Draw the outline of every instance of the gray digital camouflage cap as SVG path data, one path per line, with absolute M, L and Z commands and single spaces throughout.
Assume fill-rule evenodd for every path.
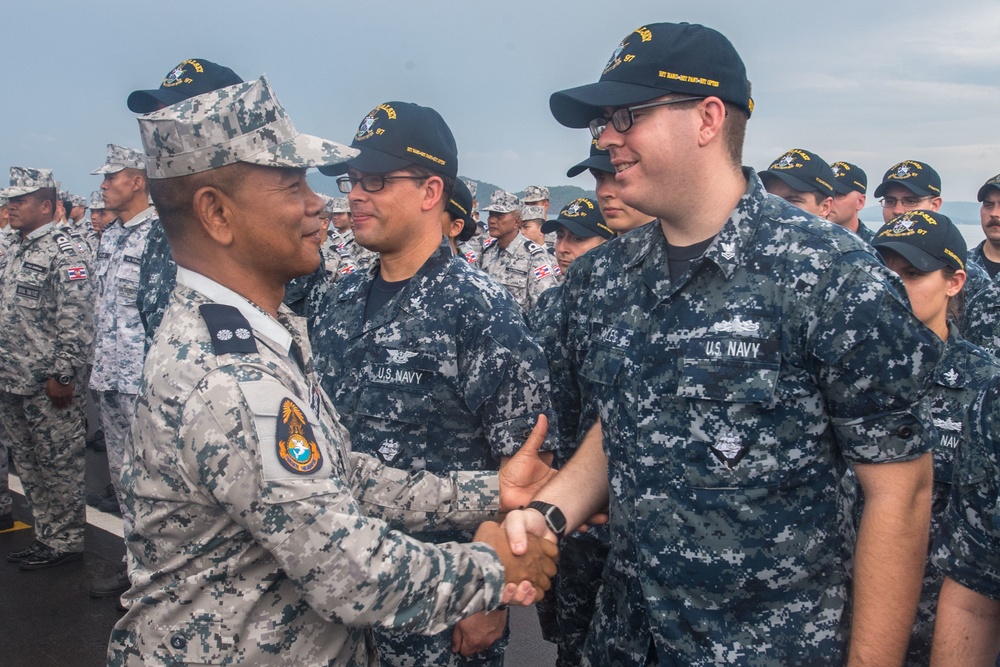
M 87 208 L 88 204 L 87 199 L 83 196 L 71 194 L 69 198 L 73 206 L 78 206 L 82 207 Z
M 332 204 L 334 198 L 328 195 L 321 193 L 317 193 L 319 197 L 323 200 L 323 209 L 322 213 L 327 214 L 331 213 L 330 208 Z M 319 217 L 325 217 L 323 214 Z
M 530 205 L 526 206 L 522 206 L 521 213 L 522 220 L 545 220 L 545 211 L 544 207 L 535 205 Z
M 97 190 L 92 192 L 90 196 L 90 204 L 89 208 L 92 210 L 101 210 L 106 208 L 103 196 L 103 190 Z
M 265 75 L 254 81 L 238 84 L 192 97 L 138 118 L 145 153 L 148 174 L 151 179 L 163 179 L 198 173 L 240 162 L 278 167 L 307 168 L 340 163 L 358 155 L 358 151 L 341 144 L 298 132 L 272 90 Z
M 330 213 L 349 213 L 350 211 L 349 204 L 347 198 L 332 198 Z
M 111 144 L 107 144 L 107 155 L 105 164 L 90 173 L 96 175 L 113 174 L 128 168 L 145 170 L 146 166 L 143 153 L 137 149 Z
M 490 205 L 481 210 L 501 213 L 509 213 L 521 209 L 522 202 L 512 193 L 499 189 L 492 192 L 490 200 Z
M 57 188 L 51 169 L 41 169 L 13 166 L 10 169 L 10 186 L 0 190 L 0 197 L 11 198 L 31 193 L 44 188 Z
M 475 198 L 477 190 L 477 183 L 474 181 L 466 179 L 462 179 L 465 184 L 468 188 L 473 198 Z
M 549 199 L 549 188 L 542 186 L 538 186 L 530 185 L 525 188 L 525 193 L 521 200 L 525 203 L 532 203 L 547 200 Z

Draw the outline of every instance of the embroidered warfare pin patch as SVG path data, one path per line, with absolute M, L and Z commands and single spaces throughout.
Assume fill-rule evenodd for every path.
M 276 430 L 276 444 L 278 456 L 282 465 L 291 472 L 302 474 L 308 474 L 319 470 L 323 463 L 320 449 L 315 440 L 312 428 L 306 419 L 302 411 L 291 399 L 286 397 L 281 402 L 279 409 L 279 420 Z

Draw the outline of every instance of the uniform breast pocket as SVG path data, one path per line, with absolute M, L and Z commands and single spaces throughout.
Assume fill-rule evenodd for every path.
M 583 379 L 592 384 L 604 386 L 611 386 L 615 385 L 625 361 L 625 349 L 602 343 L 596 343 L 589 348 L 580 369 L 580 374 Z
M 118 305 L 137 307 L 136 302 L 139 283 L 139 258 L 126 256 L 121 264 L 116 271 L 116 277 L 118 285 L 117 296 Z
M 44 280 L 34 276 L 28 276 L 23 280 L 18 280 L 15 287 L 15 292 L 14 303 L 19 307 L 31 310 L 37 310 L 41 307 L 43 294 Z
M 687 343 L 679 372 L 677 396 L 685 400 L 690 432 L 683 475 L 690 486 L 701 488 L 735 488 L 778 485 L 788 472 L 780 432 L 790 425 L 780 424 L 782 414 L 776 408 L 781 361 L 779 341 L 764 339 L 734 338 L 730 339 L 700 339 Z

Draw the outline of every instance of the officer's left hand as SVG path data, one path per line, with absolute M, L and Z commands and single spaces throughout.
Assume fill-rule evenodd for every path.
M 475 614 L 459 622 L 453 629 L 452 646 L 452 651 L 468 657 L 483 651 L 493 644 L 502 636 L 506 625 L 507 611 L 498 609 L 490 612 L 483 612 Z
M 70 406 L 72 402 L 73 392 L 74 387 L 72 382 L 68 385 L 61 385 L 55 378 L 51 378 L 47 381 L 46 388 L 46 393 L 55 408 L 60 409 L 64 409 Z
M 542 457 L 551 460 L 551 453 L 540 454 L 539 450 L 544 441 L 547 430 L 547 418 L 541 413 L 535 426 L 522 447 L 508 460 L 501 467 L 499 473 L 500 495 L 500 512 L 505 513 L 527 505 L 533 498 L 535 494 L 556 473 Z

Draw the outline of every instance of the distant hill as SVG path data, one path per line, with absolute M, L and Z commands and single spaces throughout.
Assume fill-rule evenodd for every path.
M 554 218 L 562 208 L 574 200 L 581 197 L 596 198 L 594 190 L 586 190 L 575 186 L 561 185 L 559 186 L 549 186 L 550 196 L 549 217 Z M 490 196 L 494 190 L 503 189 L 498 186 L 488 182 L 472 179 L 462 176 L 462 178 L 475 182 L 477 186 L 476 196 L 480 209 L 489 205 Z M 519 197 L 524 195 L 523 191 L 513 193 Z

